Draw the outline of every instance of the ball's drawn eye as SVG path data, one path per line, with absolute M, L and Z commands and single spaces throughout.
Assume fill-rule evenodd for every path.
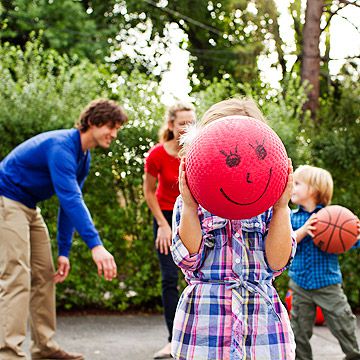
M 229 167 L 234 167 L 239 165 L 241 161 L 241 157 L 237 154 L 237 146 L 236 146 L 234 154 L 230 149 L 230 154 L 225 154 L 227 153 L 223 150 L 220 151 L 220 153 L 224 155 L 226 158 L 226 165 Z
M 257 140 L 256 142 L 256 146 L 253 146 L 252 144 L 248 144 L 254 149 L 255 149 L 256 154 L 259 160 L 264 160 L 266 158 L 267 154 L 267 152 L 264 146 L 265 139 L 263 139 L 262 144 L 259 144 Z

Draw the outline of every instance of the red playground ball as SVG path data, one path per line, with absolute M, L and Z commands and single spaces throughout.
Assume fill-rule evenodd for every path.
M 199 204 L 208 211 L 215 215 L 228 219 L 247 219 L 260 214 L 271 207 L 281 196 L 286 186 L 288 175 L 288 158 L 284 145 L 276 133 L 267 124 L 253 118 L 244 116 L 228 116 L 212 122 L 203 128 L 191 144 L 186 159 L 186 168 L 187 180 L 191 193 Z
M 316 229 L 314 232 L 313 242 L 322 250 L 329 253 L 340 254 L 348 250 L 356 243 L 358 235 L 357 218 L 349 209 L 338 205 L 331 205 L 320 210 L 317 214 L 318 221 L 315 225 Z

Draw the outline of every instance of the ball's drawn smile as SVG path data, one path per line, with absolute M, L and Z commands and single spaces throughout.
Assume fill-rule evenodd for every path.
M 272 175 L 272 168 L 270 168 L 269 173 L 268 181 L 267 182 L 265 188 L 258 198 L 255 200 L 250 202 L 244 203 L 240 203 L 232 199 L 227 195 L 223 189 L 224 188 L 220 188 L 220 191 L 227 200 L 237 205 L 241 206 L 250 205 L 255 203 L 261 199 L 266 192 L 270 182 Z M 248 183 L 252 183 L 252 181 L 249 181 L 249 179 L 250 173 L 247 173 L 247 181 Z

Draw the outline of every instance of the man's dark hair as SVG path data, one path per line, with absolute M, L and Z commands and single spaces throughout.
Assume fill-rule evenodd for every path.
M 108 124 L 112 127 L 126 123 L 128 119 L 125 113 L 123 108 L 114 101 L 106 99 L 101 98 L 92 101 L 87 105 L 80 115 L 77 124 L 78 129 L 82 132 L 86 132 L 92 124 L 98 127 Z

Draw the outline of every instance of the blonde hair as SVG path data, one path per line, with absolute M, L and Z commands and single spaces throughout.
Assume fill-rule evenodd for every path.
M 165 114 L 165 120 L 163 126 L 160 128 L 159 133 L 159 141 L 162 143 L 166 142 L 173 139 L 174 137 L 173 131 L 169 130 L 168 124 L 169 122 L 173 122 L 175 121 L 177 112 L 184 111 L 195 111 L 195 110 L 194 106 L 190 103 L 181 102 L 177 102 L 171 106 L 168 107 Z
M 201 129 L 210 123 L 221 118 L 228 116 L 236 115 L 252 117 L 265 123 L 267 122 L 264 116 L 253 99 L 245 97 L 236 97 L 221 101 L 213 105 L 206 111 L 201 120 L 188 128 L 186 133 L 182 136 L 180 141 L 183 146 L 179 153 L 180 158 L 181 157 L 185 156 L 191 143 L 199 133 Z
M 308 185 L 311 189 L 313 191 L 313 195 L 316 200 L 316 204 L 321 204 L 325 206 L 329 205 L 331 203 L 333 192 L 333 180 L 330 172 L 326 170 L 321 168 L 308 165 L 301 165 L 295 170 L 294 175 L 294 179 L 298 179 L 302 181 Z
M 266 120 L 256 103 L 253 99 L 244 97 L 243 98 L 237 97 L 221 101 L 211 106 L 205 113 L 200 121 L 203 126 L 213 121 L 221 118 L 226 116 L 237 115 L 248 116 L 256 119 L 266 123 Z

